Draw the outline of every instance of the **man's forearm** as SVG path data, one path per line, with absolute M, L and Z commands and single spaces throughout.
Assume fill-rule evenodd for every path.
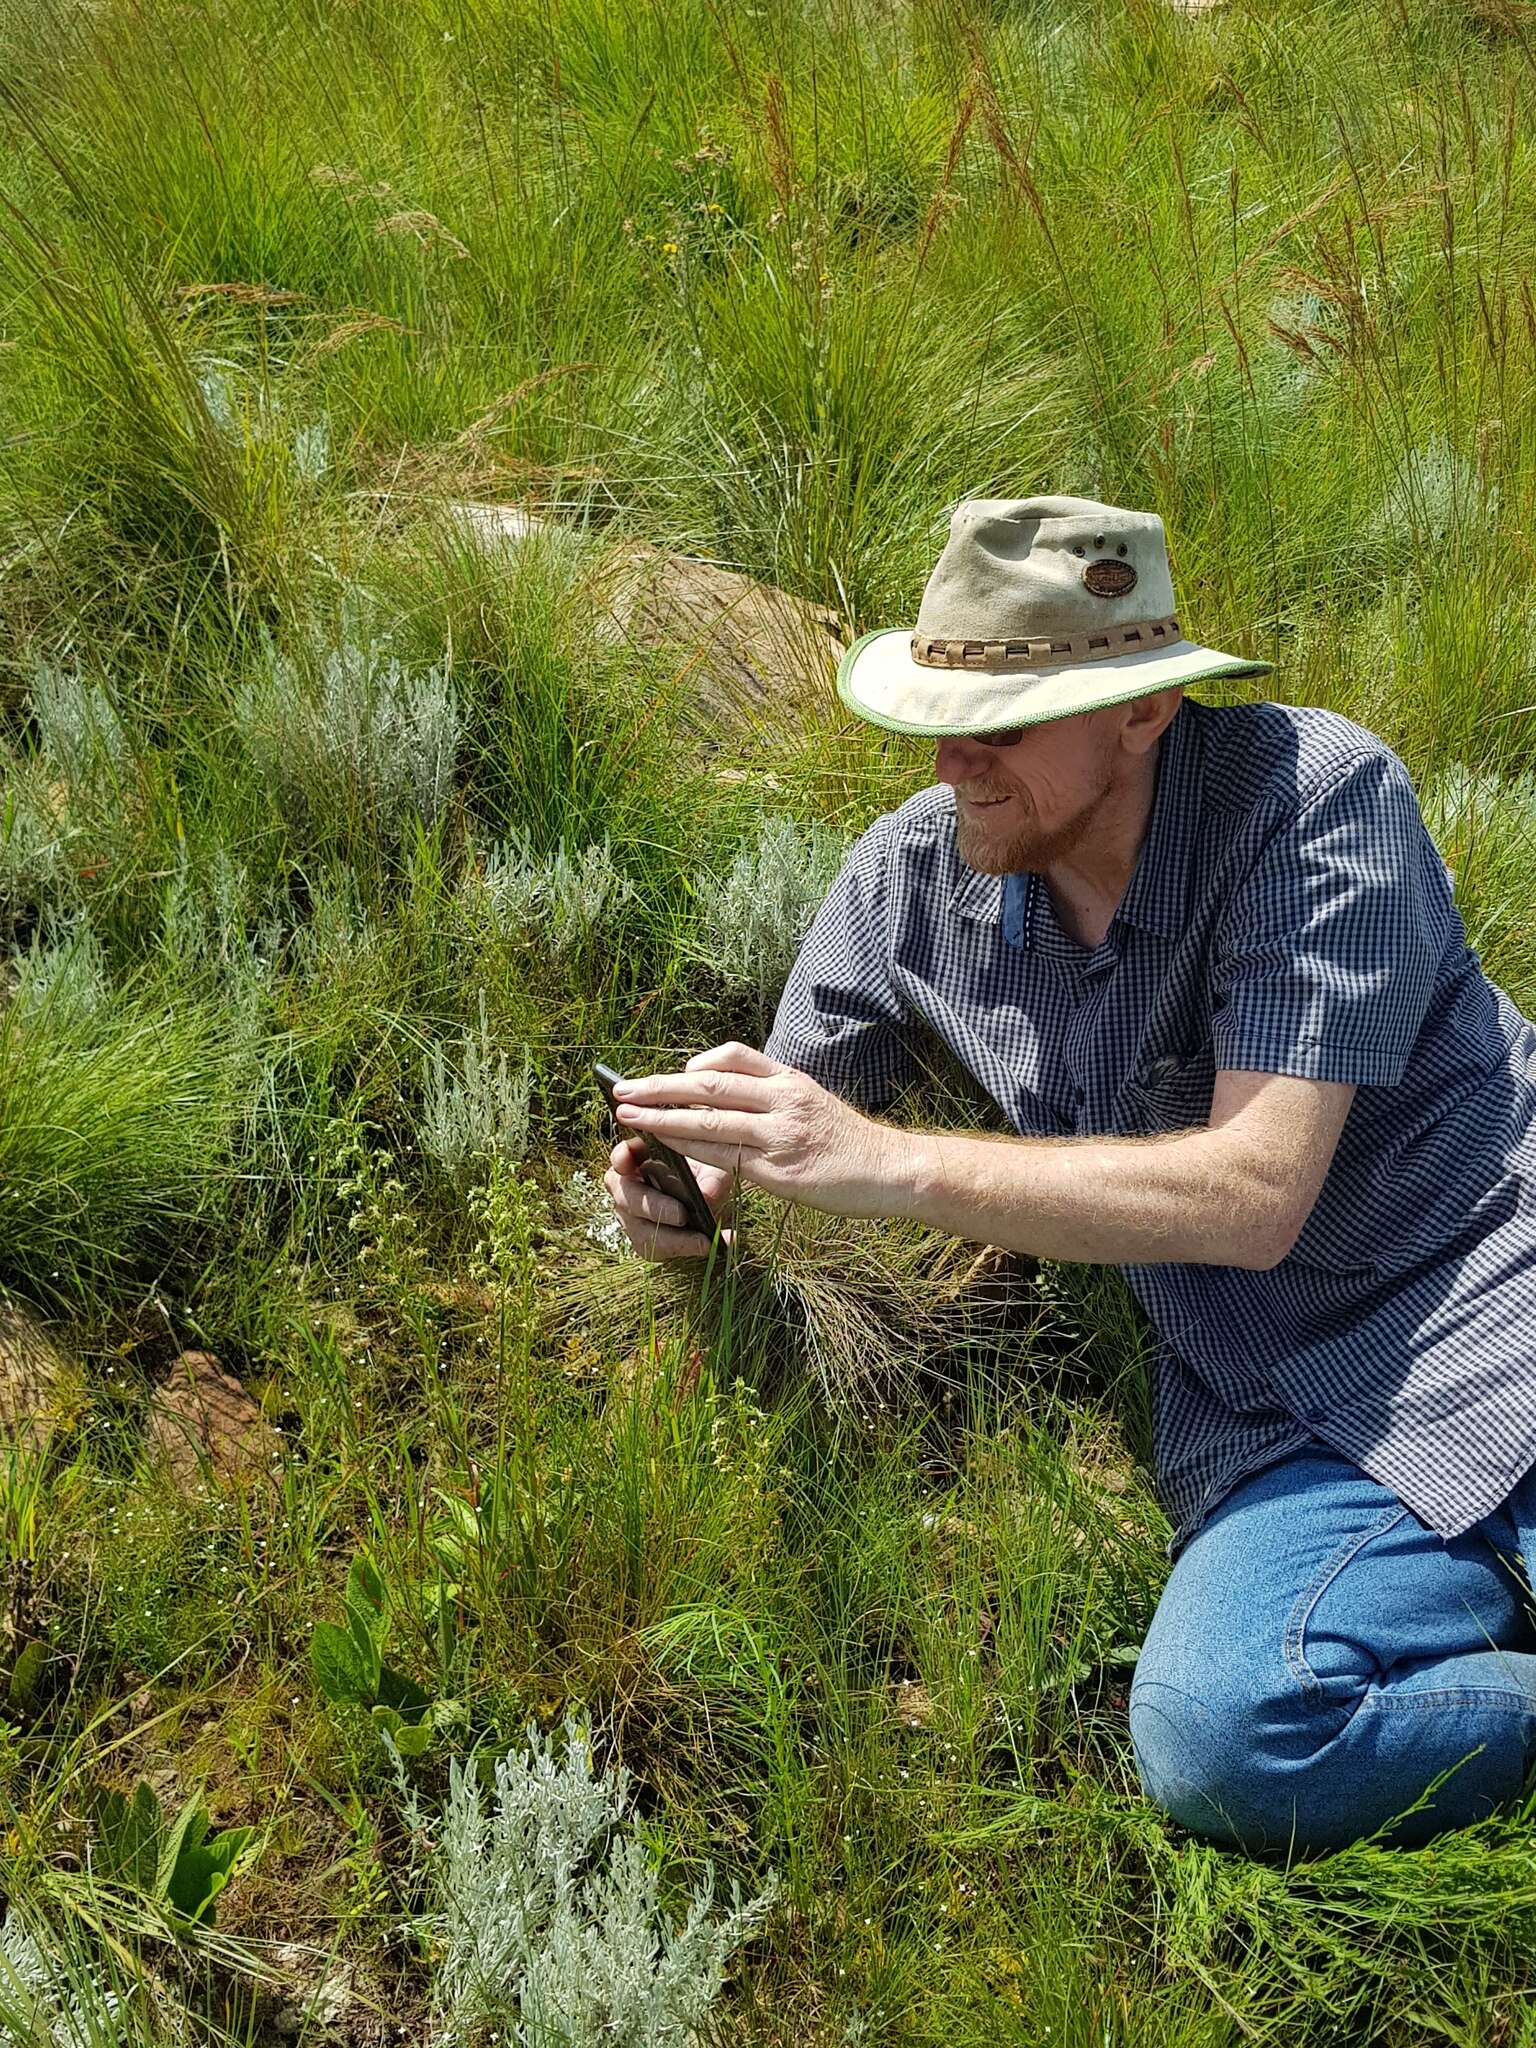
M 1288 1249 L 1288 1235 L 1271 1191 L 1247 1172 L 1222 1131 L 1199 1129 L 1152 1138 L 1031 1139 L 947 1132 L 891 1131 L 890 1214 L 1021 1254 L 1057 1260 L 1114 1263 L 1196 1262 L 1265 1269 Z

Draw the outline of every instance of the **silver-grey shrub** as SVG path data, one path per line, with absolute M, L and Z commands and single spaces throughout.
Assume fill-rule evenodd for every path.
M 462 888 L 467 904 L 482 903 L 499 935 L 534 941 L 559 960 L 581 951 L 636 894 L 632 883 L 615 862 L 609 838 L 590 844 L 573 856 L 562 841 L 553 854 L 541 860 L 516 833 L 489 849 L 482 868 L 467 871 Z
M 290 452 L 295 473 L 306 483 L 318 483 L 329 471 L 331 464 L 331 438 L 329 418 L 323 415 L 319 420 L 299 428 L 293 436 Z
M 1414 561 L 1423 548 L 1442 548 L 1460 530 L 1474 530 L 1496 512 L 1498 499 L 1497 486 L 1485 483 L 1474 464 L 1454 447 L 1444 434 L 1436 433 L 1422 446 L 1406 451 L 1368 529 L 1385 545 L 1393 562 L 1403 565 Z
M 629 1238 L 615 1211 L 606 1186 L 584 1167 L 575 1169 L 564 1182 L 560 1191 L 562 1205 L 573 1221 L 580 1226 L 584 1237 L 610 1256 L 620 1259 L 631 1259 L 635 1257 Z
M 87 913 L 82 910 L 67 924 L 45 939 L 42 933 L 34 933 L 26 951 L 19 954 L 12 965 L 12 999 L 27 1012 L 49 1008 L 67 1013 L 71 1018 L 85 1018 L 102 1008 L 110 998 L 111 990 L 103 949 Z
M 418 1135 L 423 1149 L 450 1177 L 496 1156 L 515 1163 L 527 1151 L 532 1068 L 531 1054 L 525 1049 L 520 1071 L 513 1072 L 506 1053 L 494 1054 L 491 1044 L 484 991 L 479 998 L 479 1032 L 465 1031 L 460 1041 L 457 1060 L 451 1068 L 441 1042 L 434 1046 L 424 1062 L 422 1112 Z
M 221 437 L 238 449 L 256 446 L 279 451 L 302 484 L 317 485 L 331 467 L 331 439 L 329 415 L 323 414 L 313 422 L 299 427 L 290 434 L 286 411 L 269 386 L 243 378 L 233 363 L 208 356 L 201 358 L 199 385 L 210 423 Z
M 604 927 L 619 907 L 636 894 L 631 883 L 615 864 L 607 837 L 600 843 L 591 843 L 573 858 L 561 842 L 544 871 L 540 919 L 557 956 L 580 950 Z
M 29 695 L 46 759 L 73 791 L 85 788 L 104 775 L 120 776 L 129 764 L 131 751 L 114 693 L 105 683 L 88 681 L 80 672 L 41 662 L 33 669 Z
M 748 1024 L 758 1036 L 766 1030 L 802 939 L 840 867 L 847 847 L 841 836 L 819 821 L 803 825 L 788 817 L 764 818 L 754 842 L 739 852 L 725 875 L 704 877 L 697 891 L 697 947 L 728 994 L 749 1011 Z
M 1458 760 L 1438 772 L 1425 784 L 1420 805 L 1427 826 L 1442 848 L 1461 834 L 1510 839 L 1529 849 L 1536 838 L 1536 774 L 1505 775 L 1491 769 L 1478 769 Z
M 24 915 L 54 912 L 76 896 L 76 876 L 69 854 L 73 834 L 61 805 L 54 800 L 36 763 L 0 752 L 0 884 L 0 922 L 14 922 Z
M 520 936 L 530 931 L 538 921 L 544 883 L 543 865 L 520 836 L 515 834 L 489 848 L 481 865 L 470 864 L 463 877 L 459 894 L 469 910 L 481 905 L 500 936 Z
M 1421 812 L 1452 873 L 1473 947 L 1497 946 L 1499 960 L 1486 963 L 1498 979 L 1507 970 L 1525 976 L 1534 964 L 1529 936 L 1531 900 L 1536 891 L 1536 776 L 1528 772 L 1509 776 L 1456 761 L 1428 780 L 1421 794 Z
M 1279 294 L 1267 307 L 1268 337 L 1253 361 L 1254 384 L 1272 414 L 1278 411 L 1283 419 L 1297 414 L 1310 396 L 1326 381 L 1346 350 L 1347 334 L 1344 322 L 1336 307 L 1308 289 L 1293 295 Z
M 294 931 L 292 945 L 295 967 L 310 984 L 357 965 L 378 950 L 383 935 L 367 909 L 355 869 L 349 863 L 325 871 L 313 886 L 310 919 Z
M 496 1760 L 490 1812 L 484 1807 L 474 1760 L 450 1759 L 448 1800 L 436 1832 L 427 1827 L 397 1754 L 394 1763 L 413 1834 L 428 1841 L 428 1909 L 412 1921 L 441 1957 L 432 1989 L 438 2048 L 460 2041 L 478 2024 L 505 2025 L 520 2048 L 688 2048 L 718 1997 L 728 1964 L 773 1902 L 775 1882 L 745 1904 L 734 1887 L 731 1908 L 713 1917 L 713 1867 L 707 1867 L 681 1925 L 671 1925 L 660 1908 L 657 1871 L 631 1816 L 630 1779 L 622 1766 L 594 1777 L 588 1733 L 569 1715 L 564 1726 L 564 1755 L 530 1723 L 526 1749 Z
M 227 1001 L 238 1035 L 254 1036 L 265 1016 L 275 992 L 285 923 L 270 894 L 264 903 L 255 902 L 247 870 L 221 845 L 199 866 L 182 840 L 175 869 L 167 885 L 162 920 L 162 949 L 173 973 L 211 983 Z
M 117 1993 L 95 1984 L 90 1976 L 50 1957 L 12 1904 L 0 1926 L 0 2048 L 114 2048 L 141 2038 Z
M 30 707 L 37 726 L 37 745 L 23 750 L 0 749 L 0 919 L 54 915 L 77 898 L 75 850 L 84 838 L 120 824 L 118 794 L 133 755 L 113 691 L 104 683 L 90 681 L 77 670 L 39 661 L 32 668 L 28 685 Z
M 371 639 L 351 635 L 308 668 L 270 647 L 254 675 L 235 693 L 235 720 L 251 758 L 280 812 L 296 830 L 307 831 L 360 812 L 384 842 L 397 842 L 411 815 L 432 824 L 449 802 L 462 732 L 459 702 L 445 665 L 413 672 Z

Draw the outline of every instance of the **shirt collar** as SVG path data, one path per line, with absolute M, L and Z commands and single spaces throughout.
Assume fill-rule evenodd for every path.
M 1197 805 L 1201 744 L 1195 705 L 1184 700 L 1160 739 L 1153 804 L 1137 863 L 1113 919 L 1169 937 L 1176 937 L 1186 926 L 1189 868 Z M 1011 898 L 1014 913 L 1007 922 L 1022 935 L 1017 943 L 1027 943 L 1031 928 L 1026 897 L 1039 878 L 1030 874 L 990 875 L 967 869 L 950 897 L 950 913 L 978 922 L 1002 923 L 1005 901 Z

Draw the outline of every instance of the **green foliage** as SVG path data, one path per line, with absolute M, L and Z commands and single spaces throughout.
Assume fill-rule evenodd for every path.
M 457 1702 L 431 1699 L 415 1682 L 382 1659 L 390 1625 L 385 1584 L 377 1568 L 367 1553 L 358 1553 L 349 1569 L 344 1599 L 346 1625 L 317 1621 L 310 1642 L 311 1671 L 321 1692 L 334 1703 L 364 1707 L 400 1756 L 422 1757 L 440 1733 L 463 1719 Z
M 140 1779 L 130 1798 L 111 1786 L 93 1787 L 92 1813 L 97 1839 L 96 1871 L 102 1881 L 127 1888 L 164 1910 L 172 1921 L 215 1923 L 217 1898 L 229 1882 L 255 1831 L 245 1826 L 209 1834 L 210 1818 L 197 1795 L 190 1796 L 176 1815 L 167 1820 L 153 1787 Z
M 312 676 L 271 648 L 235 698 L 236 723 L 273 801 L 301 845 L 329 841 L 393 850 L 414 820 L 433 825 L 450 799 L 460 739 L 460 716 L 453 684 L 440 666 L 415 675 L 373 643 L 347 638 L 326 652 Z
M 0 1014 L 0 1178 L 9 1214 L 0 1249 L 0 1282 L 40 1302 L 68 1307 L 114 1297 L 185 1260 L 214 1221 L 226 1191 L 221 1166 L 227 1157 L 236 1077 L 217 1013 L 130 999 L 83 1008 L 59 997 L 37 1004 L 10 1004 Z
M 521 1072 L 514 1077 L 507 1054 L 493 1051 L 482 990 L 478 1033 L 464 1033 L 453 1071 L 449 1069 L 442 1044 L 435 1044 L 423 1070 L 422 1147 L 445 1173 L 451 1176 L 497 1157 L 514 1161 L 522 1157 L 528 1142 L 531 1054 L 525 1049 Z
M 700 884 L 695 958 L 701 972 L 716 978 L 727 1014 L 739 1014 L 742 1032 L 760 1045 L 771 1027 L 778 999 L 801 943 L 842 862 L 847 847 L 839 835 L 817 822 L 804 829 L 787 816 L 763 819 L 755 842 L 739 852 L 724 876 L 705 876 Z
M 524 1753 L 495 1759 L 492 1811 L 486 1815 L 475 1769 L 451 1764 L 449 1797 L 428 1875 L 432 1905 L 413 1925 L 442 1943 L 434 1997 L 446 2038 L 511 2022 L 518 2040 L 577 2048 L 602 2040 L 627 2048 L 695 2039 L 722 1987 L 727 1963 L 768 1913 L 775 1884 L 747 1902 L 736 1888 L 729 1911 L 718 1920 L 712 1914 L 714 1870 L 707 1866 L 682 1926 L 674 1929 L 660 1909 L 660 1880 L 648 1845 L 633 1823 L 629 1775 L 622 1767 L 594 1775 L 589 1733 L 568 1716 L 562 1761 L 531 1722 Z M 403 1782 L 412 1826 L 420 1828 L 423 1816 Z
M 1431 779 L 1421 794 L 1421 808 L 1455 878 L 1458 905 L 1467 927 L 1469 942 L 1482 958 L 1487 969 L 1527 1014 L 1536 1000 L 1536 958 L 1528 912 L 1536 887 L 1536 774 L 1505 775 L 1454 764 Z

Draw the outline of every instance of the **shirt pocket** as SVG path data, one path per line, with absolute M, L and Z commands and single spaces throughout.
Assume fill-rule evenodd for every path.
M 1214 1052 L 1210 1049 L 1192 1054 L 1169 1052 L 1145 1055 L 1133 1070 L 1117 1102 L 1116 1128 L 1128 1135 L 1147 1135 L 1208 1126 L 1211 1111 L 1215 1073 Z

